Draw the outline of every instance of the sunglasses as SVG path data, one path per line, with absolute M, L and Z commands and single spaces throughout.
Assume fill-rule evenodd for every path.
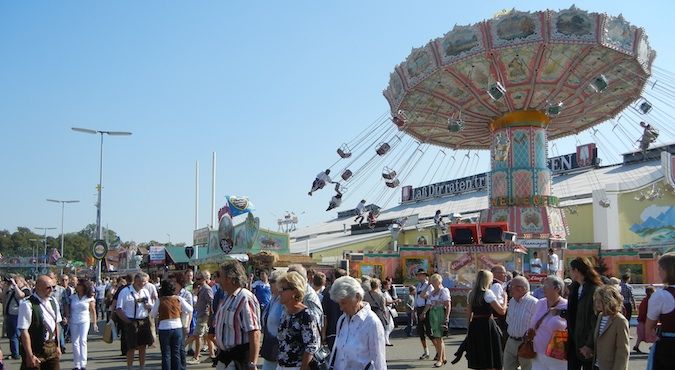
M 47 289 L 51 289 L 52 290 L 56 289 L 56 286 L 47 286 Z

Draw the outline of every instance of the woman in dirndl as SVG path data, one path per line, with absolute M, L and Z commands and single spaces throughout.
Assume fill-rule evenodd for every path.
M 493 311 L 502 316 L 506 313 L 506 301 L 503 307 L 498 303 L 495 294 L 489 289 L 493 279 L 493 274 L 486 270 L 481 270 L 477 274 L 473 288 L 468 297 L 468 313 L 470 321 L 467 336 L 465 340 L 468 364 L 470 369 L 501 369 L 503 353 L 501 342 L 502 334 L 493 317 Z
M 651 349 L 647 368 L 655 370 L 672 369 L 673 354 L 675 351 L 675 253 L 670 252 L 660 257 L 658 262 L 659 270 L 659 275 L 665 285 L 663 289 L 657 290 L 650 298 L 647 312 L 646 331 L 647 335 L 657 335 L 658 339 Z M 657 333 L 656 328 L 659 322 L 661 323 L 660 332 Z
M 443 337 L 447 336 L 449 315 L 451 308 L 451 297 L 448 289 L 442 286 L 442 277 L 438 274 L 433 274 L 430 278 L 430 283 L 434 289 L 429 295 L 426 306 L 421 316 L 423 320 L 428 315 L 430 324 L 430 336 L 435 347 L 437 355 L 437 360 L 434 364 L 434 367 L 440 367 L 447 363 L 445 352 L 445 345 L 443 341 Z

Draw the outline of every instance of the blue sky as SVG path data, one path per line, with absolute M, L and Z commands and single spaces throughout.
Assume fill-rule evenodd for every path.
M 331 194 L 325 190 L 310 198 L 305 195 L 315 174 L 336 161 L 335 149 L 389 109 L 382 94 L 394 66 L 404 60 L 413 47 L 418 47 L 452 29 L 453 25 L 475 23 L 517 4 L 518 10 L 567 9 L 573 2 L 530 1 L 508 2 L 392 1 L 286 2 L 234 1 L 118 1 L 16 2 L 4 1 L 0 3 L 0 158 L 5 176 L 0 183 L 0 229 L 14 230 L 18 226 L 60 226 L 60 207 L 44 199 L 80 199 L 80 204 L 67 206 L 65 228 L 68 233 L 95 221 L 95 186 L 98 181 L 99 142 L 96 136 L 71 132 L 73 126 L 106 130 L 133 131 L 132 137 L 106 137 L 104 147 L 103 223 L 116 230 L 124 240 L 146 241 L 150 239 L 190 243 L 194 224 L 194 161 L 200 161 L 200 227 L 209 223 L 211 151 L 218 152 L 217 202 L 220 207 L 226 194 L 249 195 L 264 226 L 276 229 L 276 218 L 289 209 L 301 214 L 301 226 L 321 221 L 335 215 L 324 212 Z M 659 67 L 675 71 L 671 20 L 665 15 L 675 13 L 672 2 L 600 1 L 575 1 L 579 8 L 616 14 L 622 13 L 631 23 L 646 28 Z M 574 140 L 561 140 L 559 153 L 573 152 Z M 488 170 L 483 160 L 480 172 Z

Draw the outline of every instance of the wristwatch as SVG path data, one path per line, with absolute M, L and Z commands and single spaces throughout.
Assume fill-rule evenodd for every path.
M 257 365 L 253 362 L 249 362 L 248 367 L 250 369 L 257 369 Z

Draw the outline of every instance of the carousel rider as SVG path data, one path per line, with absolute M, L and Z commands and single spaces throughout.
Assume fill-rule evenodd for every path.
M 313 182 L 311 190 L 308 193 L 309 196 L 312 196 L 313 192 L 322 189 L 327 183 L 331 183 L 336 184 L 338 183 L 332 181 L 329 175 L 330 173 L 330 169 L 327 169 L 323 172 L 319 172 L 321 173 L 317 174 L 315 179 Z
M 377 221 L 377 217 L 379 216 L 379 209 L 375 208 L 369 211 L 367 218 L 369 228 L 374 229 Z
M 336 193 L 332 198 L 326 211 L 329 211 L 340 206 L 342 201 L 342 195 L 343 195 L 340 190 L 340 184 L 336 183 L 335 189 Z
M 434 219 L 434 223 L 439 230 L 444 231 L 446 230 L 446 226 L 441 213 L 441 210 L 437 210 L 435 213 Z
M 357 205 L 355 209 L 357 216 L 354 220 L 354 222 L 358 222 L 356 221 L 359 220 L 358 223 L 360 224 L 363 222 L 364 218 L 363 214 L 365 211 L 366 199 L 362 199 Z
M 654 128 L 649 124 L 645 122 L 640 122 L 640 126 L 644 129 L 641 139 L 639 141 L 640 145 L 640 149 L 644 152 L 648 149 L 650 144 L 654 143 L 657 139 L 659 132 L 656 128 Z

